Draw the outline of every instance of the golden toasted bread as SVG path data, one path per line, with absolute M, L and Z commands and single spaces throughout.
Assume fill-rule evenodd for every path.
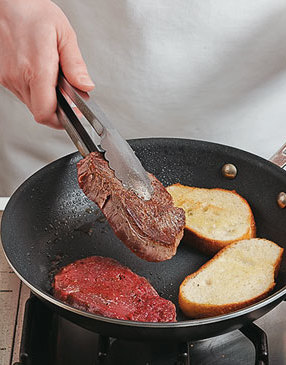
M 175 184 L 166 188 L 171 195 L 175 206 L 184 209 L 186 216 L 186 220 L 184 240 L 195 248 L 207 254 L 215 254 L 221 249 L 230 244 L 243 239 L 247 239 L 255 237 L 256 231 L 254 217 L 248 202 L 242 197 L 234 191 L 226 190 L 217 188 L 211 189 L 191 187 L 179 184 Z
M 275 285 L 274 279 L 278 272 L 283 253 L 283 249 L 276 244 L 265 239 L 253 238 L 255 239 L 244 240 L 231 244 L 223 249 L 197 271 L 186 277 L 180 286 L 179 295 L 179 305 L 185 315 L 194 318 L 199 318 L 210 317 L 228 313 L 242 308 L 252 304 L 266 297 Z

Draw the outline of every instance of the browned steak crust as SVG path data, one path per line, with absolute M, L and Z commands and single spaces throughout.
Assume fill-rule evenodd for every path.
M 185 223 L 185 214 L 183 209 L 174 207 L 171 195 L 166 190 L 162 184 L 151 174 L 149 174 L 154 191 L 152 198 L 148 201 L 141 200 L 134 192 L 125 189 L 116 177 L 101 153 L 97 152 L 92 152 L 85 158 L 78 163 L 78 180 L 80 186 L 89 199 L 95 202 L 103 212 L 115 233 L 125 244 L 131 250 L 138 256 L 148 261 L 163 261 L 169 259 L 175 255 L 178 245 L 183 235 Z

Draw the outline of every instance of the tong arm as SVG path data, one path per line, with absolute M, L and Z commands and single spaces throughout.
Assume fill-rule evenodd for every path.
M 83 157 L 87 156 L 90 152 L 95 151 L 99 149 L 87 132 L 83 126 L 74 112 L 72 107 L 57 86 L 56 90 L 58 105 L 57 111 L 57 115 L 61 123 L 64 127 L 67 132 L 75 145 Z
M 102 136 L 105 128 L 112 128 L 112 126 L 108 119 L 99 107 L 96 102 L 94 97 L 92 96 L 92 92 L 88 94 L 81 91 L 72 86 L 65 78 L 60 70 L 58 80 L 58 86 L 60 90 L 68 95 L 68 96 L 74 103 L 99 136 Z

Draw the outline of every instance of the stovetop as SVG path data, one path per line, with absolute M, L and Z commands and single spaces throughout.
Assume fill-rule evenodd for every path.
M 279 326 L 284 320 L 276 322 L 276 316 L 272 316 L 276 334 L 276 341 L 269 340 L 270 346 L 268 351 L 266 335 L 255 325 L 251 325 L 243 329 L 243 333 L 237 330 L 214 338 L 188 343 L 135 342 L 104 337 L 80 327 L 54 313 L 34 295 L 27 301 L 23 328 L 19 361 L 16 365 L 114 365 L 190 365 L 194 364 L 207 365 L 246 365 L 261 364 L 281 365 L 286 364 L 285 352 L 286 340 L 286 326 Z M 253 344 L 244 334 L 255 339 Z M 275 311 L 279 311 L 285 303 L 282 303 Z

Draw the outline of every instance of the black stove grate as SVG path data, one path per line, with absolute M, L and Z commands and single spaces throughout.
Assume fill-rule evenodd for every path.
M 253 323 L 239 330 L 234 331 L 227 334 L 200 341 L 185 343 L 156 343 L 136 342 L 105 337 L 82 328 L 64 319 L 52 311 L 35 296 L 31 296 L 26 305 L 21 344 L 19 362 L 13 365 L 114 365 L 192 365 L 196 364 L 205 365 L 254 365 L 269 365 L 268 359 L 267 338 L 264 332 Z

